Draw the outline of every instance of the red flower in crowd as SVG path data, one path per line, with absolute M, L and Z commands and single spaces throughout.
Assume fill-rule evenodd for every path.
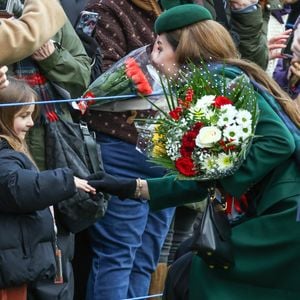
M 183 157 L 190 157 L 194 149 L 196 144 L 195 143 L 195 139 L 197 135 L 198 134 L 193 131 L 189 131 L 185 133 L 182 138 L 182 145 L 180 149 L 180 152 Z
M 178 171 L 182 174 L 189 177 L 194 176 L 196 175 L 195 166 L 193 160 L 189 157 L 181 157 L 176 160 L 175 165 Z
M 172 119 L 176 120 L 180 120 L 179 119 L 181 116 L 182 112 L 182 108 L 180 107 L 176 107 L 175 109 L 169 112 L 169 116 L 170 115 Z
M 193 130 L 196 134 L 196 136 L 197 136 L 200 130 L 204 125 L 202 122 L 197 122 L 193 125 L 192 132 Z
M 192 88 L 188 88 L 186 93 L 185 100 L 187 102 L 192 102 L 194 94 L 194 92 Z
M 133 82 L 138 92 L 144 95 L 148 95 L 152 93 L 153 92 L 152 88 L 147 79 L 145 75 L 138 64 L 135 59 L 130 57 L 126 60 L 125 65 L 125 72 L 128 78 L 130 78 Z
M 231 100 L 224 96 L 217 96 L 215 99 L 214 103 L 213 105 L 218 108 L 219 108 L 224 105 L 229 104 L 231 104 L 232 106 L 233 102 Z
M 89 106 L 96 103 L 96 102 L 97 101 L 93 100 L 82 101 L 84 100 L 77 102 L 78 106 L 78 107 L 82 115 L 85 114 L 86 111 Z M 93 92 L 89 91 L 85 93 L 82 98 L 95 98 L 95 94 Z
M 220 140 L 219 143 L 222 148 L 225 152 L 231 151 L 236 149 L 236 146 L 232 144 L 233 145 L 229 145 L 227 144 L 222 140 Z
M 95 94 L 92 92 L 90 91 L 86 93 L 83 97 L 84 98 L 95 98 Z M 88 106 L 96 103 L 96 101 L 94 100 L 88 100 L 87 102 Z

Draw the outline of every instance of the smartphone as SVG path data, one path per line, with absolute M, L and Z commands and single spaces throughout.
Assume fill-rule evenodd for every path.
M 294 30 L 293 30 L 290 35 L 287 41 L 286 46 L 286 47 L 281 50 L 281 53 L 284 58 L 292 58 L 293 56 L 292 49 L 291 51 L 291 46 L 293 41 L 294 35 Z
M 87 11 L 81 11 L 81 12 L 76 23 L 75 28 L 76 30 L 80 29 L 86 34 L 90 36 L 93 36 L 97 22 L 99 18 L 99 14 L 95 12 Z
M 19 0 L 0 0 L 0 17 L 5 18 L 9 18 L 13 16 L 17 17 L 21 16 L 23 8 L 23 5 L 21 1 Z

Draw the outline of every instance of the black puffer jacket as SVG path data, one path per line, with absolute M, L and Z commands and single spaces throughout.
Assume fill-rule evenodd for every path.
M 67 168 L 48 171 L 38 172 L 33 164 L 27 156 L 10 148 L 6 141 L 0 139 L 0 288 L 4 288 L 34 281 L 44 278 L 52 278 L 55 274 L 54 237 L 54 229 L 52 217 L 48 207 L 73 195 L 76 191 L 72 171 Z

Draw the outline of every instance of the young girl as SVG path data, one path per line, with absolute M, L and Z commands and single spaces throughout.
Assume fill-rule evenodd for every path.
M 71 169 L 63 168 L 39 172 L 27 149 L 25 138 L 28 131 L 33 125 L 33 118 L 36 112 L 36 107 L 34 103 L 36 96 L 35 92 L 24 82 L 9 78 L 9 85 L 0 90 L 0 104 L 28 102 L 28 105 L 20 105 L 5 107 L 0 107 L 0 290 L 0 299 L 26 300 L 26 284 L 45 278 L 54 278 L 56 272 L 55 241 L 55 221 L 52 206 L 70 197 L 80 189 L 89 193 L 95 193 L 95 189 L 90 186 L 86 180 L 75 178 Z

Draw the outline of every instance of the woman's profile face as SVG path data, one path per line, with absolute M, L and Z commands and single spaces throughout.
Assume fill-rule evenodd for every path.
M 160 34 L 162 35 L 158 35 L 154 44 L 151 55 L 151 59 L 154 66 L 161 72 L 165 75 L 169 77 L 175 77 L 178 70 L 175 52 L 170 44 L 167 40 L 165 34 Z

